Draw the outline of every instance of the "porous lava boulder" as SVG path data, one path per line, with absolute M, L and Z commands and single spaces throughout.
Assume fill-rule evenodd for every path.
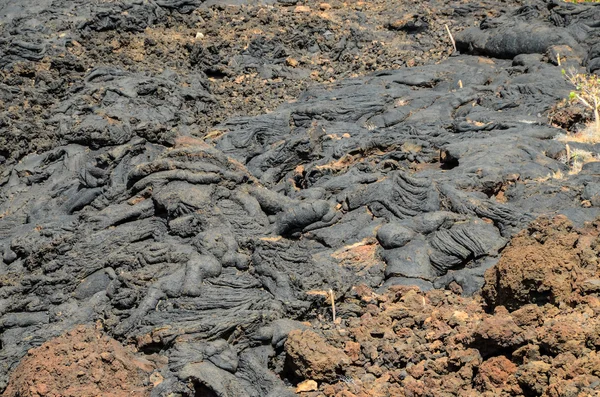
M 293 330 L 288 336 L 285 348 L 287 354 L 286 367 L 288 371 L 301 378 L 319 381 L 335 381 L 342 373 L 341 371 L 342 367 L 349 364 L 350 360 L 347 355 L 343 351 L 328 344 L 321 336 L 310 330 L 301 331 L 299 330 Z
M 116 340 L 89 326 L 81 326 L 45 343 L 37 348 L 31 349 L 13 372 L 3 397 L 31 397 L 48 396 L 57 397 L 104 396 L 109 397 L 132 396 L 149 396 L 151 388 L 150 376 L 155 368 L 154 364 L 142 358 L 136 357 L 133 351 L 123 346 Z M 155 374 L 155 379 L 161 375 Z
M 517 370 L 517 366 L 504 356 L 497 356 L 491 358 L 483 363 L 479 368 L 479 371 L 473 382 L 478 386 L 479 390 L 484 391 L 486 390 L 493 391 L 500 389 L 506 386 L 510 378 Z
M 578 300 L 580 295 L 600 288 L 600 278 L 597 271 L 598 223 L 594 223 L 587 229 L 577 231 L 565 216 L 558 216 L 552 220 L 545 218 L 539 219 L 513 238 L 509 247 L 504 251 L 498 264 L 485 273 L 485 285 L 481 293 L 491 308 L 501 305 L 512 311 L 528 303 L 542 304 L 547 303 L 557 304 L 564 303 L 571 304 Z

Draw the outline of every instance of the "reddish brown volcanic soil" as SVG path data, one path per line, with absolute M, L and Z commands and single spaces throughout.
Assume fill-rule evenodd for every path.
M 152 383 L 150 379 L 157 381 L 157 374 L 151 375 L 155 367 L 153 363 L 135 356 L 132 350 L 124 347 L 115 340 L 90 327 L 80 326 L 75 329 L 36 348 L 31 350 L 14 371 L 4 396 L 9 397 L 41 396 L 58 397 L 104 396 L 109 397 L 132 396 L 149 396 Z
M 317 381 L 319 391 L 301 392 L 304 397 L 447 396 L 592 396 L 599 384 L 600 358 L 597 354 L 600 304 L 597 294 L 600 289 L 600 275 L 598 271 L 598 222 L 583 230 L 575 230 L 565 218 L 559 217 L 552 221 L 542 218 L 517 235 L 505 251 L 498 265 L 488 271 L 482 297 L 463 298 L 450 291 L 434 291 L 423 293 L 413 287 L 393 287 L 387 294 L 379 295 L 365 287 L 355 287 L 355 303 L 360 312 L 360 317 L 342 320 L 339 325 L 326 321 L 315 322 L 309 330 L 291 332 L 285 347 L 288 354 L 287 369 L 296 376 L 299 383 L 308 379 Z

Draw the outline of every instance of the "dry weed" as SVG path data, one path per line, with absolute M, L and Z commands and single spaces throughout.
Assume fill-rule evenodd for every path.
M 600 116 L 599 112 L 600 108 L 600 77 L 589 74 L 578 73 L 573 69 L 567 71 L 563 70 L 563 73 L 570 82 L 575 86 L 575 90 L 570 93 L 570 100 L 579 102 L 592 111 L 594 116 L 594 135 L 600 135 Z

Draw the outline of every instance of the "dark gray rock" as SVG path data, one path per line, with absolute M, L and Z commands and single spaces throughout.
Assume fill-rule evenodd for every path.
M 0 68 L 6 70 L 17 62 L 37 64 L 48 58 L 52 69 L 68 80 L 36 82 L 30 93 L 45 111 L 38 119 L 0 116 L 0 389 L 4 390 L 8 376 L 29 349 L 78 325 L 102 320 L 107 333 L 123 341 L 133 341 L 142 352 L 167 355 L 170 364 L 161 370 L 165 380 L 152 394 L 271 397 L 293 395 L 283 380 L 281 348 L 291 330 L 304 328 L 300 321 L 329 311 L 328 290 L 340 299 L 340 317 L 357 313 L 343 300 L 361 282 L 375 289 L 396 285 L 416 285 L 425 290 L 458 284 L 465 294 L 474 294 L 483 283 L 483 272 L 495 263 L 511 235 L 537 216 L 565 213 L 578 224 L 598 216 L 600 163 L 586 163 L 578 176 L 560 158 L 566 147 L 553 138 L 562 131 L 548 126 L 547 111 L 572 90 L 552 56 L 558 45 L 569 47 L 573 63 L 595 71 L 598 60 L 598 6 L 536 2 L 456 35 L 460 52 L 439 64 L 378 72 L 371 75 L 308 88 L 298 99 L 261 116 L 233 117 L 213 127 L 218 133 L 199 140 L 199 120 L 216 101 L 206 75 L 232 76 L 255 62 L 257 72 L 286 79 L 305 79 L 304 71 L 283 66 L 286 56 L 274 42 L 256 42 L 243 54 L 222 60 L 201 44 L 189 46 L 189 75 L 167 69 L 159 73 L 119 65 L 98 65 L 88 70 L 68 48 L 98 32 L 124 32 L 133 36 L 156 24 L 165 24 L 189 14 L 202 3 L 194 0 L 99 2 L 38 1 L 28 7 L 11 0 L 0 6 L 7 28 L 0 29 Z M 20 85 L 0 80 L 0 100 L 7 105 L 24 95 Z M 470 12 L 467 6 L 457 5 L 451 15 L 458 18 Z M 573 148 L 597 152 L 595 145 L 573 143 Z M 62 37 L 48 20 L 61 22 Z

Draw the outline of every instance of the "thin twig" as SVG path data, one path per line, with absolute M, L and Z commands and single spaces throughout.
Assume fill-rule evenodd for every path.
M 455 53 L 457 50 L 456 44 L 451 32 L 447 24 L 444 25 L 452 43 Z
M 331 302 L 332 310 L 332 315 L 333 321 L 335 324 L 336 318 L 336 314 L 335 301 L 335 297 L 333 292 L 332 289 L 329 289 L 329 293 Z
M 594 117 L 594 121 L 596 132 L 596 134 L 600 134 L 600 79 L 592 75 L 579 74 L 573 69 L 567 72 L 563 71 L 567 78 L 575 87 L 577 91 L 571 92 L 571 97 L 577 100 L 586 107 L 592 110 Z
M 592 105 L 587 101 L 579 95 L 577 94 L 576 93 L 575 97 L 579 100 L 586 106 L 593 110 L 595 109 L 593 105 Z

